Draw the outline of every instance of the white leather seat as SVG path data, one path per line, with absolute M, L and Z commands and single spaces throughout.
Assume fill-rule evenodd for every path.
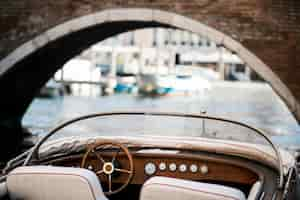
M 246 200 L 244 193 L 237 189 L 225 186 L 205 183 L 201 183 L 192 181 L 188 181 L 179 179 L 163 177 L 153 177 L 148 180 L 143 186 L 140 197 L 140 200 Z
M 20 167 L 15 169 L 8 174 L 7 181 L 7 185 L 8 193 L 11 199 L 34 200 L 107 200 L 102 190 L 101 186 L 97 177 L 94 173 L 88 170 L 80 168 L 61 167 L 43 166 L 31 166 L 27 167 Z

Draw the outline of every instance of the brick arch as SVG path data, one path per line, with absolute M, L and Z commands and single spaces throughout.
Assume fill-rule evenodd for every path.
M 252 53 L 240 43 L 229 36 L 217 30 L 190 18 L 170 12 L 155 9 L 129 8 L 122 8 L 120 9 L 110 9 L 101 11 L 77 18 L 74 19 L 54 27 L 22 45 L 6 57 L 0 62 L 0 76 L 8 71 L 12 70 L 16 64 L 25 59 L 33 53 L 42 49 L 46 45 L 67 35 L 95 26 L 110 22 L 128 22 L 132 21 L 137 22 L 153 22 L 163 24 L 193 32 L 194 33 L 199 34 L 234 52 L 251 68 L 267 81 L 276 93 L 281 97 L 298 121 L 300 120 L 300 112 L 298 112 L 299 104 L 289 89 L 271 69 L 265 63 Z

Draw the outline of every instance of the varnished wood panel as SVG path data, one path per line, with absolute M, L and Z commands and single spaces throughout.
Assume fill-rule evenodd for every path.
M 219 159 L 211 158 L 209 159 L 205 157 L 197 156 L 190 154 L 161 155 L 151 154 L 137 154 L 133 153 L 134 169 L 134 175 L 131 184 L 143 184 L 147 179 L 151 177 L 146 174 L 144 170 L 146 163 L 151 162 L 156 165 L 156 173 L 151 176 L 162 176 L 171 177 L 189 180 L 200 181 L 219 181 L 239 183 L 246 184 L 252 184 L 258 179 L 258 175 L 254 172 L 246 168 L 237 165 L 233 163 L 228 163 L 223 161 Z M 71 157 L 57 160 L 51 162 L 52 165 L 67 166 L 79 167 L 81 162 L 82 156 Z M 192 164 L 196 164 L 199 169 L 201 165 L 205 165 L 208 166 L 208 174 L 201 174 L 199 170 L 196 174 L 189 171 L 189 166 Z M 95 171 L 102 170 L 102 163 L 94 157 L 90 157 L 87 162 L 87 163 L 91 165 Z M 158 166 L 160 162 L 164 162 L 167 164 L 167 168 L 170 163 L 174 163 L 177 165 L 177 169 L 175 172 L 171 172 L 168 168 L 164 171 L 160 171 Z M 113 181 L 117 183 L 121 183 L 127 178 L 127 174 L 120 173 L 114 175 Z M 118 161 L 122 168 L 128 169 L 129 165 L 125 157 L 122 154 L 118 156 Z M 188 166 L 188 170 L 185 172 L 180 172 L 178 168 L 180 164 L 185 164 Z M 107 177 L 104 175 L 100 176 L 101 182 L 107 181 Z M 102 156 L 108 161 L 111 159 L 109 152 L 108 154 Z

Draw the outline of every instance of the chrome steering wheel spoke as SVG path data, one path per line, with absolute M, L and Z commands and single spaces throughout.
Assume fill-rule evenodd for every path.
M 95 173 L 102 181 L 105 180 L 108 184 L 107 191 L 103 191 L 106 195 L 110 195 L 115 194 L 123 190 L 130 182 L 133 176 L 133 161 L 132 156 L 129 151 L 127 147 L 122 144 L 114 142 L 101 142 L 103 143 L 98 143 L 88 147 L 87 151 L 84 155 L 81 163 L 81 167 L 86 168 L 86 165 L 89 161 L 87 157 L 92 156 L 101 162 L 100 169 L 96 167 L 93 169 Z M 118 178 L 118 176 L 114 176 L 115 171 L 124 174 L 126 174 L 127 177 L 123 183 L 117 189 L 113 188 L 113 179 Z M 123 169 L 120 165 L 121 163 L 117 162 L 118 156 L 119 158 L 121 151 L 122 153 L 122 164 L 124 162 L 123 157 L 127 158 L 127 162 L 129 163 L 129 168 Z M 108 147 L 115 150 L 112 155 L 111 159 L 106 158 L 108 154 L 107 150 L 105 156 L 100 154 L 104 151 L 108 149 Z M 109 159 L 111 161 L 105 161 Z

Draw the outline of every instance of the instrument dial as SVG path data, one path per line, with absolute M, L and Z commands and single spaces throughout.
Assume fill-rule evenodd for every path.
M 187 170 L 187 165 L 185 164 L 181 164 L 179 167 L 179 171 L 182 172 L 186 172 Z
M 156 171 L 156 165 L 154 163 L 150 162 L 151 163 L 147 163 L 145 166 L 145 173 L 148 175 L 153 175 Z
M 159 168 L 161 171 L 165 171 L 167 167 L 166 163 L 164 162 L 163 162 L 159 164 Z
M 171 163 L 169 166 L 169 170 L 173 172 L 176 171 L 177 167 L 175 163 Z
M 190 164 L 190 170 L 192 173 L 196 173 L 198 170 L 198 166 L 196 164 L 192 164 L 191 166 Z
M 200 168 L 201 175 L 202 174 L 207 174 L 208 172 L 208 166 L 206 165 L 202 165 Z

